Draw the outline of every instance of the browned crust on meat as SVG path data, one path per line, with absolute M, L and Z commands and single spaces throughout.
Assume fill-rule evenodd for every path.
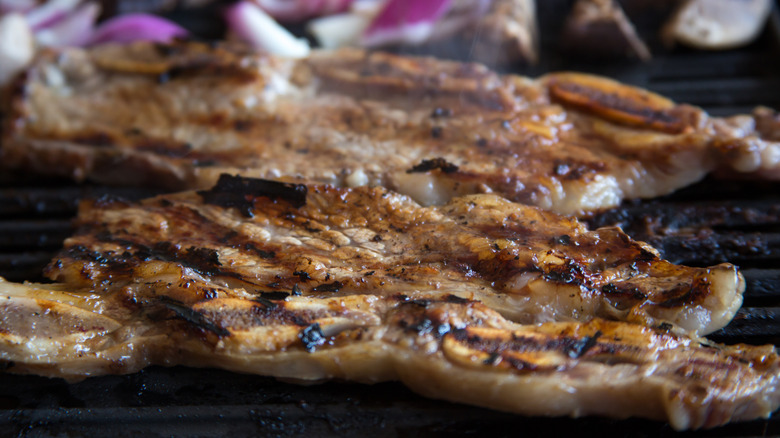
M 4 166 L 123 184 L 154 184 L 174 189 L 209 187 L 222 173 L 341 185 L 380 185 L 406 193 L 427 204 L 443 203 L 457 195 L 489 192 L 566 214 L 580 214 L 617 205 L 623 199 L 661 195 L 699 179 L 715 168 L 734 166 L 737 170 L 771 175 L 778 146 L 744 124 L 737 129 L 720 129 L 729 123 L 709 118 L 698 108 L 677 104 L 652 93 L 602 78 L 570 73 L 551 74 L 535 81 L 515 76 L 501 76 L 479 65 L 350 50 L 316 54 L 299 61 L 250 54 L 239 48 L 179 42 L 169 46 L 143 44 L 68 50 L 64 54 L 44 53 L 17 84 L 4 125 L 0 159 Z M 442 159 L 458 171 L 407 174 L 423 162 Z M 431 186 L 427 193 L 414 189 Z
M 727 324 L 741 302 L 742 280 L 732 265 L 721 265 L 704 269 L 677 266 L 660 259 L 651 247 L 632 241 L 616 227 L 589 231 L 573 219 L 512 203 L 489 194 L 459 198 L 444 206 L 423 208 L 404 197 L 379 188 L 339 189 L 325 186 L 307 186 L 224 175 L 213 189 L 147 200 L 139 204 L 114 203 L 84 204 L 79 219 L 80 233 L 66 241 L 65 250 L 47 270 L 52 280 L 81 285 L 115 281 L 119 272 L 124 279 L 143 278 L 152 262 L 176 263 L 197 273 L 254 291 L 297 293 L 316 296 L 322 293 L 409 294 L 437 284 L 464 298 L 483 300 L 513 320 L 524 323 L 566 319 L 587 320 L 592 315 L 653 325 L 673 323 L 685 331 L 707 333 Z

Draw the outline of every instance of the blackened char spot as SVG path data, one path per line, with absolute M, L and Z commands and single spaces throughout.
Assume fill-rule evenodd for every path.
M 327 284 L 322 284 L 311 289 L 316 292 L 337 292 L 343 287 L 343 283 L 339 281 L 335 281 Z
M 249 120 L 238 120 L 234 121 L 233 126 L 236 131 L 243 132 L 248 131 L 252 126 L 252 122 Z
M 425 299 L 417 299 L 408 301 L 411 304 L 425 308 L 431 304 L 431 300 Z
M 234 206 L 245 216 L 254 217 L 254 199 L 262 196 L 275 200 L 284 200 L 290 203 L 294 208 L 299 208 L 306 204 L 307 187 L 302 184 L 296 184 L 222 174 L 214 187 L 208 190 L 203 190 L 198 192 L 203 198 L 206 203 L 229 208 Z
M 291 295 L 295 296 L 299 296 L 302 294 L 300 289 L 297 283 L 295 284 L 294 284 L 291 290 Z
M 325 338 L 318 323 L 313 323 L 300 331 L 298 336 L 303 344 L 305 349 L 310 353 L 315 351 L 317 346 L 319 346 L 325 343 Z
M 196 159 L 192 161 L 192 165 L 195 167 L 212 167 L 217 165 L 219 163 L 215 160 L 211 159 Z
M 601 291 L 606 295 L 615 298 L 620 298 L 636 300 L 643 300 L 648 297 L 643 293 L 636 287 L 619 287 L 613 283 L 609 283 L 601 286 Z
M 565 235 L 565 234 L 560 236 L 556 239 L 559 244 L 564 245 L 569 245 L 571 242 L 571 238 L 569 235 Z
M 96 132 L 92 133 L 85 133 L 74 135 L 71 139 L 76 143 L 97 147 L 105 147 L 110 146 L 116 144 L 115 140 L 110 134 L 101 132 Z
M 268 292 L 261 292 L 260 295 L 263 298 L 269 300 L 285 300 L 288 296 L 292 295 L 290 293 L 282 291 L 272 291 Z
M 261 294 L 261 295 L 254 298 L 253 301 L 262 304 L 265 308 L 269 309 L 273 309 L 277 307 L 277 304 L 272 301 Z
M 222 266 L 219 260 L 219 256 L 216 250 L 209 248 L 200 248 L 192 246 L 178 257 L 181 257 L 180 262 L 186 266 L 194 269 L 200 273 L 210 275 L 216 275 L 220 273 L 220 267 Z
M 460 297 L 452 294 L 449 294 L 445 299 L 445 301 L 450 303 L 461 304 L 470 302 L 470 300 L 465 298 Z
M 697 297 L 700 293 L 696 289 L 696 284 L 692 285 L 682 285 L 664 293 L 664 295 L 671 295 L 680 294 L 659 303 L 658 306 L 664 308 L 672 308 L 679 307 L 694 302 Z
M 262 249 L 258 247 L 252 243 L 247 243 L 244 245 L 244 249 L 253 253 L 264 259 L 270 259 L 275 257 L 276 255 L 274 251 L 267 251 Z
M 501 356 L 499 353 L 495 352 L 491 352 L 488 357 L 482 362 L 486 365 L 495 365 Z
M 443 158 L 439 157 L 433 159 L 423 160 L 421 163 L 414 166 L 411 169 L 407 170 L 407 173 L 420 173 L 438 169 L 445 173 L 453 173 L 458 171 L 458 166 L 448 162 Z
M 431 118 L 440 118 L 449 117 L 453 115 L 453 110 L 449 108 L 439 107 L 434 108 L 434 109 L 431 114 Z
M 303 281 L 307 281 L 311 279 L 311 277 L 308 272 L 304 271 L 297 271 L 293 272 L 293 275 L 297 276 Z
M 405 326 L 406 329 L 414 332 L 420 335 L 432 334 L 436 337 L 440 337 L 450 332 L 452 328 L 449 323 L 436 323 L 428 318 L 423 318 Z
M 589 350 L 596 346 L 598 338 L 602 335 L 602 331 L 598 331 L 592 336 L 586 336 L 577 342 L 570 346 L 567 350 L 568 356 L 574 359 L 577 359 L 583 356 Z
M 76 260 L 85 260 L 101 264 L 107 264 L 110 260 L 103 254 L 99 252 L 90 250 L 86 247 L 82 245 L 78 245 L 71 247 L 67 248 L 65 252 L 70 257 Z
M 158 139 L 145 138 L 136 142 L 134 146 L 137 151 L 148 152 L 158 155 L 175 158 L 179 158 L 184 157 L 191 153 L 193 148 L 191 144 L 186 142 L 179 142 L 162 140 Z
M 200 329 L 211 332 L 221 337 L 225 337 L 230 335 L 229 331 L 217 325 L 213 322 L 209 320 L 202 314 L 196 311 L 177 300 L 166 296 L 160 297 L 160 302 L 167 308 L 175 313 L 180 318 Z

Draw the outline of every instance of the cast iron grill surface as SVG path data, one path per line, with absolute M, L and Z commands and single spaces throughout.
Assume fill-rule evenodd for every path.
M 397 382 L 367 386 L 338 381 L 303 387 L 265 377 L 181 367 L 151 367 L 133 375 L 96 377 L 70 384 L 58 379 L 0 374 L 0 437 L 123 436 L 348 436 L 521 436 L 732 437 L 780 436 L 780 416 L 703 431 L 676 433 L 666 424 L 641 420 L 530 418 L 419 397 Z M 739 265 L 748 283 L 743 307 L 729 326 L 709 337 L 718 342 L 780 345 L 780 183 L 707 180 L 662 199 L 631 202 L 588 219 L 590 227 L 619 224 L 634 238 L 647 241 L 673 262 L 701 266 L 728 261 Z M 561 12 L 572 0 L 538 2 L 543 33 L 541 63 L 514 71 L 531 76 L 563 69 L 602 74 L 664 94 L 672 99 L 702 106 L 714 116 L 749 112 L 758 104 L 780 109 L 780 23 L 777 12 L 758 42 L 744 49 L 725 52 L 699 52 L 683 49 L 663 50 L 656 36 L 658 17 L 651 14 L 635 22 L 656 56 L 652 62 L 592 62 L 561 57 L 556 51 Z M 154 194 L 154 190 L 102 186 L 8 174 L 0 175 L 0 275 L 11 281 L 43 281 L 41 271 L 71 233 L 71 221 L 80 199 L 110 196 L 138 199 Z M 199 34 L 216 36 L 210 9 L 203 14 L 191 11 L 177 16 Z

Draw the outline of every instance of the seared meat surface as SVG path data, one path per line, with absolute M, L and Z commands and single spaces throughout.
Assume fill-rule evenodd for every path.
M 80 229 L 46 270 L 56 284 L 41 285 L 0 282 L 0 358 L 9 371 L 79 379 L 91 375 L 134 372 L 149 364 L 205 366 L 311 381 L 338 377 L 367 383 L 397 378 L 424 395 L 532 415 L 580 415 L 637 416 L 666 420 L 678 429 L 704 427 L 769 415 L 778 405 L 779 362 L 773 347 L 725 346 L 712 344 L 696 335 L 724 326 L 741 300 L 741 280 L 734 267 L 688 268 L 661 261 L 651 248 L 614 229 L 587 230 L 575 220 L 487 194 L 466 196 L 439 207 L 423 207 L 406 197 L 380 188 L 346 189 L 223 176 L 212 189 L 156 197 L 135 203 L 108 198 L 83 204 L 78 219 Z
M 182 43 L 167 46 L 141 43 L 128 46 L 106 46 L 43 54 L 18 82 L 6 101 L 0 162 L 5 166 L 121 184 L 150 184 L 174 189 L 210 187 L 222 173 L 349 186 L 384 186 L 408 195 L 425 205 L 444 204 L 457 195 L 492 192 L 507 198 L 565 214 L 575 214 L 612 207 L 623 199 L 659 196 L 696 181 L 712 170 L 725 169 L 777 179 L 780 145 L 761 136 L 751 115 L 716 120 L 696 108 L 605 79 L 577 74 L 552 74 L 536 80 L 495 74 L 482 66 L 351 50 L 316 53 L 304 60 L 290 60 L 249 53 L 235 47 Z
M 291 292 L 318 297 L 359 294 L 416 296 L 432 290 L 444 290 L 460 298 L 481 301 L 515 322 L 526 324 L 554 321 L 586 321 L 595 316 L 652 325 L 672 325 L 687 333 L 706 334 L 727 325 L 741 304 L 744 282 L 733 265 L 724 264 L 708 268 L 679 267 L 660 259 L 653 248 L 631 239 L 615 227 L 589 231 L 575 220 L 532 207 L 515 204 L 494 195 L 462 196 L 441 207 L 421 207 L 407 197 L 379 188 L 338 189 L 326 186 L 305 186 L 224 175 L 213 189 L 151 199 L 137 204 L 104 201 L 82 208 L 78 220 L 81 232 L 66 241 L 63 253 L 46 271 L 54 281 L 89 289 L 96 286 L 153 288 L 163 295 L 176 288 L 167 282 L 149 283 L 148 265 L 184 266 L 204 286 L 240 288 L 254 294 Z

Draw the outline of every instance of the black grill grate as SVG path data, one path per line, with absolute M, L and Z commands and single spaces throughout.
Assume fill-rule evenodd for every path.
M 425 399 L 394 382 L 369 386 L 341 382 L 310 386 L 293 385 L 258 376 L 248 376 L 213 370 L 153 367 L 133 375 L 96 377 L 73 385 L 57 379 L 0 374 L 0 436 L 210 436 L 234 434 L 238 436 L 497 436 L 629 436 L 633 437 L 684 436 L 744 437 L 780 435 L 780 420 L 774 419 L 731 425 L 709 431 L 678 434 L 665 424 L 635 420 L 525 418 L 493 411 Z M 740 265 L 747 282 L 745 305 L 731 324 L 710 337 L 720 342 L 773 343 L 780 346 L 780 184 L 708 180 L 666 198 L 632 203 L 590 219 L 591 226 L 619 224 L 635 238 L 648 241 L 672 261 L 700 266 L 727 261 Z M 759 42 L 743 50 L 719 53 L 704 53 L 679 49 L 671 53 L 660 50 L 657 40 L 648 41 L 658 56 L 648 65 L 637 63 L 592 63 L 564 58 L 556 54 L 555 21 L 565 1 L 539 2 L 540 19 L 545 24 L 541 65 L 520 72 L 532 75 L 565 68 L 607 75 L 663 94 L 676 100 L 701 105 L 713 115 L 747 113 L 758 103 L 780 109 L 780 23 L 777 13 Z M 151 191 L 0 175 L 0 275 L 11 281 L 41 281 L 41 270 L 71 232 L 70 223 L 79 199 L 106 195 L 136 198 L 151 195 Z

